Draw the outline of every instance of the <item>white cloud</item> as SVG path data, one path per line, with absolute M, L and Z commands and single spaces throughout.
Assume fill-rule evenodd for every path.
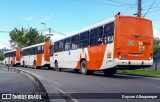
M 158 37 L 160 40 L 160 32 L 158 32 L 158 30 L 154 28 L 153 31 L 153 33 L 154 37 Z
M 59 40 L 65 37 L 65 35 L 54 34 L 51 38 L 52 42 Z
M 8 43 L 0 43 L 0 49 L 4 48 L 9 49 L 11 49 L 10 44 Z
M 22 17 L 23 20 L 27 21 L 31 21 L 35 18 L 32 16 L 28 16 L 30 17 Z

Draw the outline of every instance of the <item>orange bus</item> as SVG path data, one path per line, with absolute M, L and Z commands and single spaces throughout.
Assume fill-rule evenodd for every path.
M 80 70 L 82 74 L 91 74 L 95 71 L 103 71 L 105 75 L 111 75 L 115 74 L 117 69 L 130 69 L 145 68 L 151 66 L 153 62 L 153 38 L 152 21 L 147 19 L 138 17 L 130 16 L 126 16 L 116 15 L 116 16 L 110 19 L 101 22 L 86 28 L 78 32 L 59 40 L 54 42 L 51 46 L 51 57 L 50 66 L 55 68 L 58 72 L 59 71 L 63 68 L 71 68 L 75 70 L 75 71 L 79 71 Z
M 46 42 L 42 43 L 26 47 L 22 48 L 21 55 L 21 65 L 24 67 L 30 66 L 34 66 L 34 68 L 46 67 L 50 68 L 50 55 L 49 50 L 50 46 L 50 42 Z
M 21 60 L 20 55 L 20 51 L 22 50 L 19 49 L 15 49 L 17 50 L 13 50 L 5 52 L 4 55 L 5 59 L 3 61 L 5 65 L 11 64 L 13 66 L 20 65 L 20 58 Z

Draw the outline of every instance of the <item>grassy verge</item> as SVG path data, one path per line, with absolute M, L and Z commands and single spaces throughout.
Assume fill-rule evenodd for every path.
M 138 70 L 118 70 L 119 73 L 132 74 L 136 74 L 147 75 L 151 75 L 160 76 L 160 71 L 150 70 L 136 69 Z

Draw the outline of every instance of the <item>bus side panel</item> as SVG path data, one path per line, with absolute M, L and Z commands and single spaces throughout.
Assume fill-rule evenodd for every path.
M 16 57 L 12 57 L 11 59 L 12 63 L 11 64 L 13 65 L 17 63 L 15 63 L 16 61 Z
M 21 50 L 19 49 L 17 49 L 16 52 L 16 61 L 20 61 L 20 54 Z
M 108 46 L 106 47 L 104 56 L 102 65 L 100 69 L 101 70 L 103 70 L 109 68 L 113 68 L 114 66 L 114 60 L 113 62 L 114 56 L 114 42 L 106 45 Z
M 5 63 L 3 64 L 10 64 L 10 60 L 9 59 L 11 58 L 7 57 L 6 57 L 3 62 Z
M 106 45 L 98 45 L 100 46 L 95 46 L 86 48 L 80 49 L 80 53 L 78 54 L 80 54 L 79 59 L 78 63 L 77 61 L 76 69 L 80 69 L 80 62 L 82 58 L 86 60 L 87 62 L 88 70 L 99 70 L 101 68 L 104 56 L 105 55 Z
M 106 44 L 104 45 L 90 47 L 88 48 L 89 60 L 88 62 L 87 60 L 88 70 L 99 70 L 102 65 L 103 59 L 105 54 L 106 46 L 107 48 Z
M 50 51 L 49 53 L 50 46 L 50 42 L 45 42 L 44 47 L 44 61 L 45 61 L 49 62 L 50 60 Z
M 42 66 L 42 54 L 37 54 L 37 64 L 36 62 L 37 66 Z

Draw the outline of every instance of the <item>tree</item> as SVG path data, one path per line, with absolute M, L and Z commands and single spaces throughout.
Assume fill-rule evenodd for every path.
M 160 59 L 160 40 L 154 40 L 154 55 L 157 51 L 158 53 L 159 56 L 158 56 Z
M 1 51 L 0 52 L 0 60 L 1 62 L 4 58 L 4 57 Z
M 21 29 L 14 28 L 9 34 L 11 40 L 10 41 L 11 47 L 15 48 L 19 47 L 20 48 L 29 46 L 40 43 L 44 42 L 44 38 L 46 42 L 47 41 L 50 41 L 50 37 L 46 37 L 41 34 L 39 34 L 37 30 L 31 27 L 30 29 L 26 29 L 22 27 Z

